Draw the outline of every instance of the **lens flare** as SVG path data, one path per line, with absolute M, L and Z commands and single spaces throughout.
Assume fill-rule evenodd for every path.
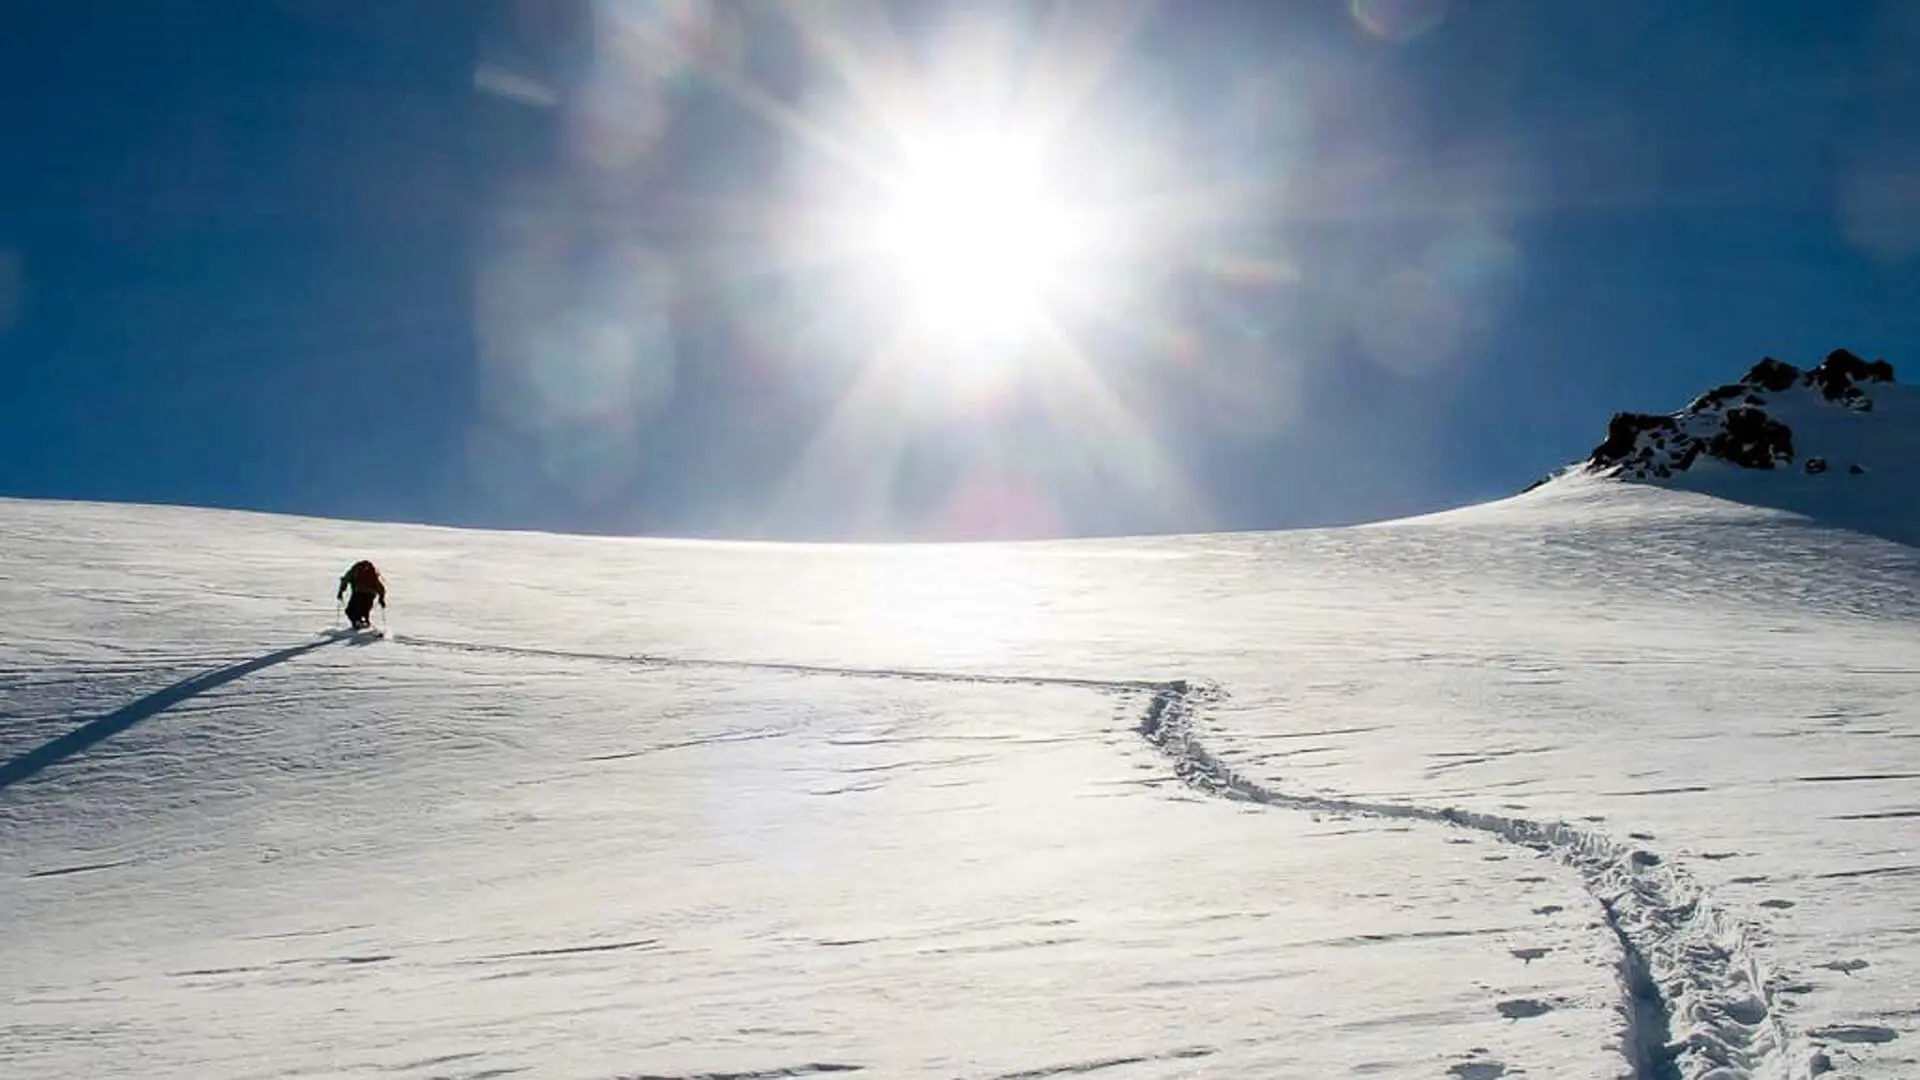
M 1432 31 L 1446 18 L 1447 0 L 1351 0 L 1350 10 L 1357 23 L 1370 34 L 1385 40 L 1397 43 L 1409 42 Z
M 1409 375 L 1438 369 L 1457 361 L 1502 310 L 1518 264 L 1518 249 L 1502 235 L 1485 227 L 1457 226 L 1431 239 L 1420 259 L 1394 267 L 1361 291 L 1353 315 L 1356 340 L 1367 357 L 1386 369 Z
M 1911 146 L 1882 144 L 1851 155 L 1841 166 L 1837 195 L 1837 213 L 1844 238 L 1857 249 L 1888 263 L 1899 263 L 1920 254 L 1920 150 Z

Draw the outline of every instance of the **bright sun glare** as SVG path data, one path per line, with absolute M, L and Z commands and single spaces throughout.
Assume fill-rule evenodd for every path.
M 1208 189 L 1190 188 L 1160 108 L 1129 85 L 1115 64 L 1161 5 L 1154 0 L 1104 0 L 1046 6 L 1047 18 L 1032 22 L 1002 4 L 938 5 L 950 14 L 894 27 L 888 4 L 783 4 L 826 74 L 792 113 L 756 95 L 742 98 L 791 129 L 801 150 L 792 157 L 792 188 L 772 254 L 793 276 L 802 324 L 790 347 L 797 359 L 820 361 L 846 387 L 780 496 L 796 509 L 853 496 L 882 516 L 932 490 L 939 505 L 909 512 L 964 535 L 1053 534 L 1068 517 L 1055 496 L 1069 486 L 1118 484 L 1166 509 L 1168 520 L 1202 520 L 1176 461 L 1156 444 L 1140 406 L 1152 362 L 1163 357 L 1190 370 L 1194 338 L 1179 323 L 1190 260 L 1182 253 L 1189 224 L 1212 228 L 1228 208 Z M 1253 271 L 1262 265 L 1250 254 L 1234 265 Z
M 1160 161 L 1150 133 L 1131 131 L 1120 104 L 1097 97 L 1113 60 L 1151 9 L 1140 0 L 1073 7 L 1043 29 L 991 15 L 955 16 L 924 55 L 905 48 L 880 6 L 851 5 L 832 16 L 827 5 L 792 5 L 809 39 L 837 76 L 793 122 L 816 153 L 799 158 L 791 252 L 798 266 L 834 266 L 839 303 L 820 304 L 822 327 L 847 327 L 846 355 L 864 355 L 870 390 L 898 374 L 917 393 L 931 386 L 954 392 L 944 399 L 960 405 L 1012 399 L 1012 391 L 1089 380 L 1086 340 L 1139 315 L 1129 303 L 1154 289 L 1153 258 L 1167 218 L 1163 198 L 1143 186 Z
M 870 220 L 872 248 L 896 279 L 918 330 L 932 334 L 1007 337 L 1032 331 L 1068 283 L 1072 264 L 1079 251 L 1071 210 L 1051 189 L 1038 155 L 1015 139 L 992 132 L 966 132 L 928 139 L 915 147 L 886 181 L 883 199 Z

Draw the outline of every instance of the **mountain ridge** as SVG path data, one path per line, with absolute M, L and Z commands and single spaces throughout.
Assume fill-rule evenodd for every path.
M 1920 547 L 1920 513 L 1908 495 L 1920 480 L 1920 388 L 1898 384 L 1893 365 L 1884 359 L 1867 360 L 1843 347 L 1806 370 L 1768 355 L 1736 381 L 1713 387 L 1672 413 L 1616 412 L 1609 421 L 1606 436 L 1588 456 L 1527 488 L 1592 479 L 1656 485 L 1801 514 L 1828 524 Z

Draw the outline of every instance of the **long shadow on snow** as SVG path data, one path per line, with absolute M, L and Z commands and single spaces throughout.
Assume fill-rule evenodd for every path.
M 354 638 L 352 631 L 338 630 L 312 642 L 286 648 L 181 680 L 95 719 L 0 766 L 0 790 L 31 777 L 53 765 L 77 755 L 179 703 L 243 677 L 335 643 Z

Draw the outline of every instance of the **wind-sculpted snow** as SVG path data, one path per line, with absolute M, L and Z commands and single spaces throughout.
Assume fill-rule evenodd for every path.
M 149 742 L 54 762 L 0 798 L 0 867 L 19 866 L 36 891 L 10 897 L 9 925 L 31 922 L 39 934 L 10 941 L 17 1017 L 5 1056 L 34 1074 L 293 1073 L 319 1052 L 338 1067 L 420 1075 L 775 1076 L 832 1070 L 931 1076 L 1184 1075 L 1199 1062 L 1263 1075 L 1324 1074 L 1350 1053 L 1339 1033 L 1382 1024 L 1363 1045 L 1378 1074 L 1416 1076 L 1439 1044 L 1463 1048 L 1453 1060 L 1487 1067 L 1489 1050 L 1591 1076 L 1578 1051 L 1527 1050 L 1496 1030 L 1504 1005 L 1428 1018 L 1440 990 L 1475 1000 L 1471 959 L 1498 956 L 1499 921 L 1521 918 L 1520 900 L 1475 904 L 1483 924 L 1441 928 L 1397 891 L 1341 896 L 1347 876 L 1418 840 L 1233 817 L 1164 797 L 1107 735 L 1190 692 L 1183 684 L 922 670 L 878 670 L 507 646 L 398 636 L 367 649 L 315 648 L 221 683 L 182 679 L 172 703 L 199 715 L 154 714 L 123 733 Z M 272 758 L 234 752 L 252 714 L 299 686 L 322 685 L 329 666 L 336 677 L 420 678 L 464 702 L 373 725 L 349 741 L 328 730 L 275 732 Z M 1366 1011 L 1301 1016 L 1271 1031 L 1256 1022 L 1268 986 L 1341 998 L 1365 990 Z M 1511 983 L 1536 1000 L 1564 1002 L 1580 973 L 1551 934 Z M 1296 856 L 1238 869 L 1245 893 L 1221 878 L 1215 857 L 1180 838 L 1192 828 L 1247 846 L 1278 838 Z M 551 728 L 486 719 L 528 692 L 492 688 L 505 674 L 552 685 L 526 710 Z M 113 1015 L 166 1018 L 173 1035 L 131 1041 L 102 1021 Z M 703 714 L 666 727 L 636 718 L 691 696 Z M 102 858 L 29 841 L 63 823 Z M 1453 875 L 1486 877 L 1466 852 L 1441 851 Z M 114 808 L 113 843 L 77 814 Z M 1578 1008 L 1562 1004 L 1550 1030 L 1584 1032 Z M 1394 987 L 1411 955 L 1430 967 L 1424 979 Z M 688 773 L 698 762 L 726 763 L 710 788 Z M 761 728 L 779 701 L 811 712 Z M 1277 886 L 1289 888 L 1283 920 L 1264 921 Z M 204 790 L 201 809 L 171 798 L 184 786 Z M 165 752 L 199 733 L 197 760 Z M 372 882 L 413 883 L 404 893 L 366 894 Z M 511 742 L 473 745 L 481 731 L 510 731 Z M 979 1019 L 949 1031 L 938 1018 L 955 1011 Z M 120 945 L 108 954 L 75 948 L 103 937 Z M 150 766 L 140 783 L 124 782 L 127 762 Z M 238 803 L 212 794 L 238 784 L 250 794 Z M 272 1016 L 273 1042 L 246 1038 Z M 407 1033 L 390 1052 L 389 1013 Z M 543 1034 L 560 1017 L 571 1045 Z M 823 819 L 850 825 L 816 838 Z
M 1244 778 L 1207 751 L 1190 727 L 1195 708 L 1217 692 L 1167 693 L 1156 696 L 1140 726 L 1141 735 L 1168 755 L 1181 780 L 1206 793 L 1270 806 L 1323 814 L 1417 821 L 1477 831 L 1532 850 L 1550 853 L 1578 873 L 1605 913 L 1622 951 L 1620 976 L 1626 1031 L 1625 1048 L 1639 1080 L 1732 1080 L 1736 1077 L 1803 1077 L 1812 1075 L 1812 1056 L 1792 1042 L 1746 928 L 1720 910 L 1686 872 L 1647 848 L 1617 843 L 1596 832 L 1560 822 L 1544 822 L 1474 811 L 1281 792 Z
M 1788 1068 L 1788 1038 L 1742 926 L 1723 915 L 1685 873 L 1644 848 L 1620 845 L 1590 830 L 1493 814 L 1277 792 L 1245 779 L 1208 753 L 1190 729 L 1194 711 L 1223 696 L 1220 688 L 1186 681 L 1101 680 L 1043 675 L 841 667 L 748 660 L 603 653 L 488 644 L 395 635 L 400 645 L 505 656 L 610 663 L 647 668 L 707 670 L 932 683 L 1063 687 L 1145 697 L 1139 733 L 1169 756 L 1180 780 L 1207 793 L 1283 808 L 1328 814 L 1417 821 L 1476 830 L 1510 843 L 1552 854 L 1580 874 L 1620 941 L 1625 1051 L 1642 1080 L 1808 1075 L 1806 1067 Z M 27 776 L 105 736 L 96 729 L 130 726 L 123 716 L 148 716 L 173 702 L 340 639 L 338 635 L 185 681 L 79 730 L 80 740 L 59 740 L 0 769 L 0 786 Z M 518 951 L 489 958 L 504 959 L 612 951 L 660 944 L 651 939 Z M 86 872 L 118 865 L 107 863 L 36 872 L 36 876 Z M 1538 1015 L 1524 1002 L 1510 1016 Z M 1119 1058 L 1108 1064 L 1136 1063 L 1144 1058 Z
M 170 509 L 0 502 L 0 604 L 13 618 L 0 648 L 0 1073 L 38 1076 L 497 1075 L 555 1076 L 1058 1076 L 1495 1077 L 1905 1080 L 1919 1074 L 1920 862 L 1912 847 L 1920 753 L 1920 550 L 1783 512 L 1584 477 L 1485 507 L 1362 529 L 1031 545 L 888 547 L 716 544 L 480 533 Z M 366 555 L 387 572 L 395 623 L 386 639 L 324 638 L 339 569 Z

